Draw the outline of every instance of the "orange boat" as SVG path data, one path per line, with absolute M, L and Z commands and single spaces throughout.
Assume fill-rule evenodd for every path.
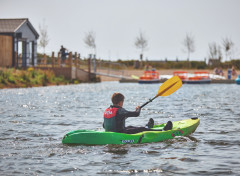
M 177 76 L 182 80 L 183 80 L 187 79 L 188 75 L 189 74 L 185 71 L 175 71 L 174 73 L 173 71 L 173 76 Z
M 160 81 L 159 76 L 159 72 L 155 71 L 144 71 L 144 75 L 140 77 L 138 82 L 141 83 L 159 83 Z
M 190 84 L 206 84 L 211 83 L 211 80 L 209 76 L 209 72 L 203 71 L 194 72 L 194 74 L 188 74 L 187 72 L 183 71 L 177 71 L 173 72 L 174 77 L 175 76 L 179 76 L 183 83 Z

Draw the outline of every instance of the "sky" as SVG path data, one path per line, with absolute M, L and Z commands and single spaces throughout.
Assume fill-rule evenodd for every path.
M 86 57 L 93 51 L 88 48 L 84 42 L 87 33 L 91 31 L 95 33 L 96 47 L 96 53 L 97 57 L 105 60 L 139 60 L 140 50 L 134 44 L 141 31 L 149 43 L 143 54 L 143 60 L 177 60 L 187 60 L 187 54 L 183 42 L 187 33 L 194 37 L 195 51 L 190 54 L 190 60 L 197 60 L 202 61 L 209 58 L 209 43 L 215 42 L 221 46 L 224 38 L 230 38 L 235 45 L 230 56 L 234 59 L 240 59 L 240 0 L 67 0 L 43 0 L 39 1 L 29 0 L 0 0 L 0 18 L 28 18 L 39 34 L 39 25 L 47 24 L 47 30 L 50 41 L 45 50 L 49 54 L 53 51 L 58 52 L 62 44 L 65 47 L 70 51 L 80 53 L 82 57 Z M 38 48 L 38 52 L 43 52 L 43 48 Z M 222 48 L 223 56 L 225 56 L 224 50 Z

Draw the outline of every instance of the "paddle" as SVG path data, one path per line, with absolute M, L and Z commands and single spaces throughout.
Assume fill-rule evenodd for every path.
M 164 82 L 160 87 L 156 96 L 145 103 L 141 106 L 139 107 L 141 108 L 143 107 L 154 100 L 156 98 L 159 96 L 166 96 L 170 95 L 180 88 L 182 86 L 182 82 L 180 78 L 177 76 L 173 76 L 173 77 Z

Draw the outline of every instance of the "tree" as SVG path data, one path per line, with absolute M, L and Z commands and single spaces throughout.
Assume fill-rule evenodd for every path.
M 229 56 L 230 58 L 231 51 L 234 45 L 235 44 L 231 41 L 232 40 L 226 37 L 227 38 L 223 39 L 223 45 L 226 57 L 226 62 L 228 59 Z
M 187 33 L 186 36 L 186 37 L 183 42 L 184 46 L 186 49 L 185 53 L 186 51 L 188 54 L 187 60 L 189 61 L 190 55 L 190 53 L 193 53 L 195 51 L 194 40 L 193 36 Z
M 92 31 L 90 31 L 86 33 L 84 40 L 84 42 L 88 48 L 89 47 L 91 50 L 92 48 L 95 55 L 96 53 L 96 48 L 95 39 L 96 37 L 94 32 Z
M 135 44 L 136 48 L 141 50 L 140 59 L 142 63 L 143 56 L 143 52 L 146 50 L 148 43 L 147 39 L 146 39 L 141 31 L 140 32 L 140 33 L 138 37 L 136 37 Z
M 218 46 L 217 45 L 214 41 L 214 43 L 209 44 L 209 59 L 213 59 L 217 60 L 218 59 L 221 63 L 222 55 L 221 48 L 222 47 Z
M 43 48 L 45 54 L 45 49 L 49 42 L 49 40 L 47 30 L 47 25 L 45 25 L 45 19 L 42 24 L 43 25 L 39 24 L 40 38 L 39 45 L 41 45 L 39 46 Z

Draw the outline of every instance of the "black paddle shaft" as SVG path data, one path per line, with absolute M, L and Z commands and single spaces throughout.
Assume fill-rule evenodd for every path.
M 142 108 L 146 105 L 151 102 L 156 98 L 159 96 L 155 96 L 154 98 L 150 99 L 148 100 L 150 101 L 148 101 L 141 106 L 139 107 Z

